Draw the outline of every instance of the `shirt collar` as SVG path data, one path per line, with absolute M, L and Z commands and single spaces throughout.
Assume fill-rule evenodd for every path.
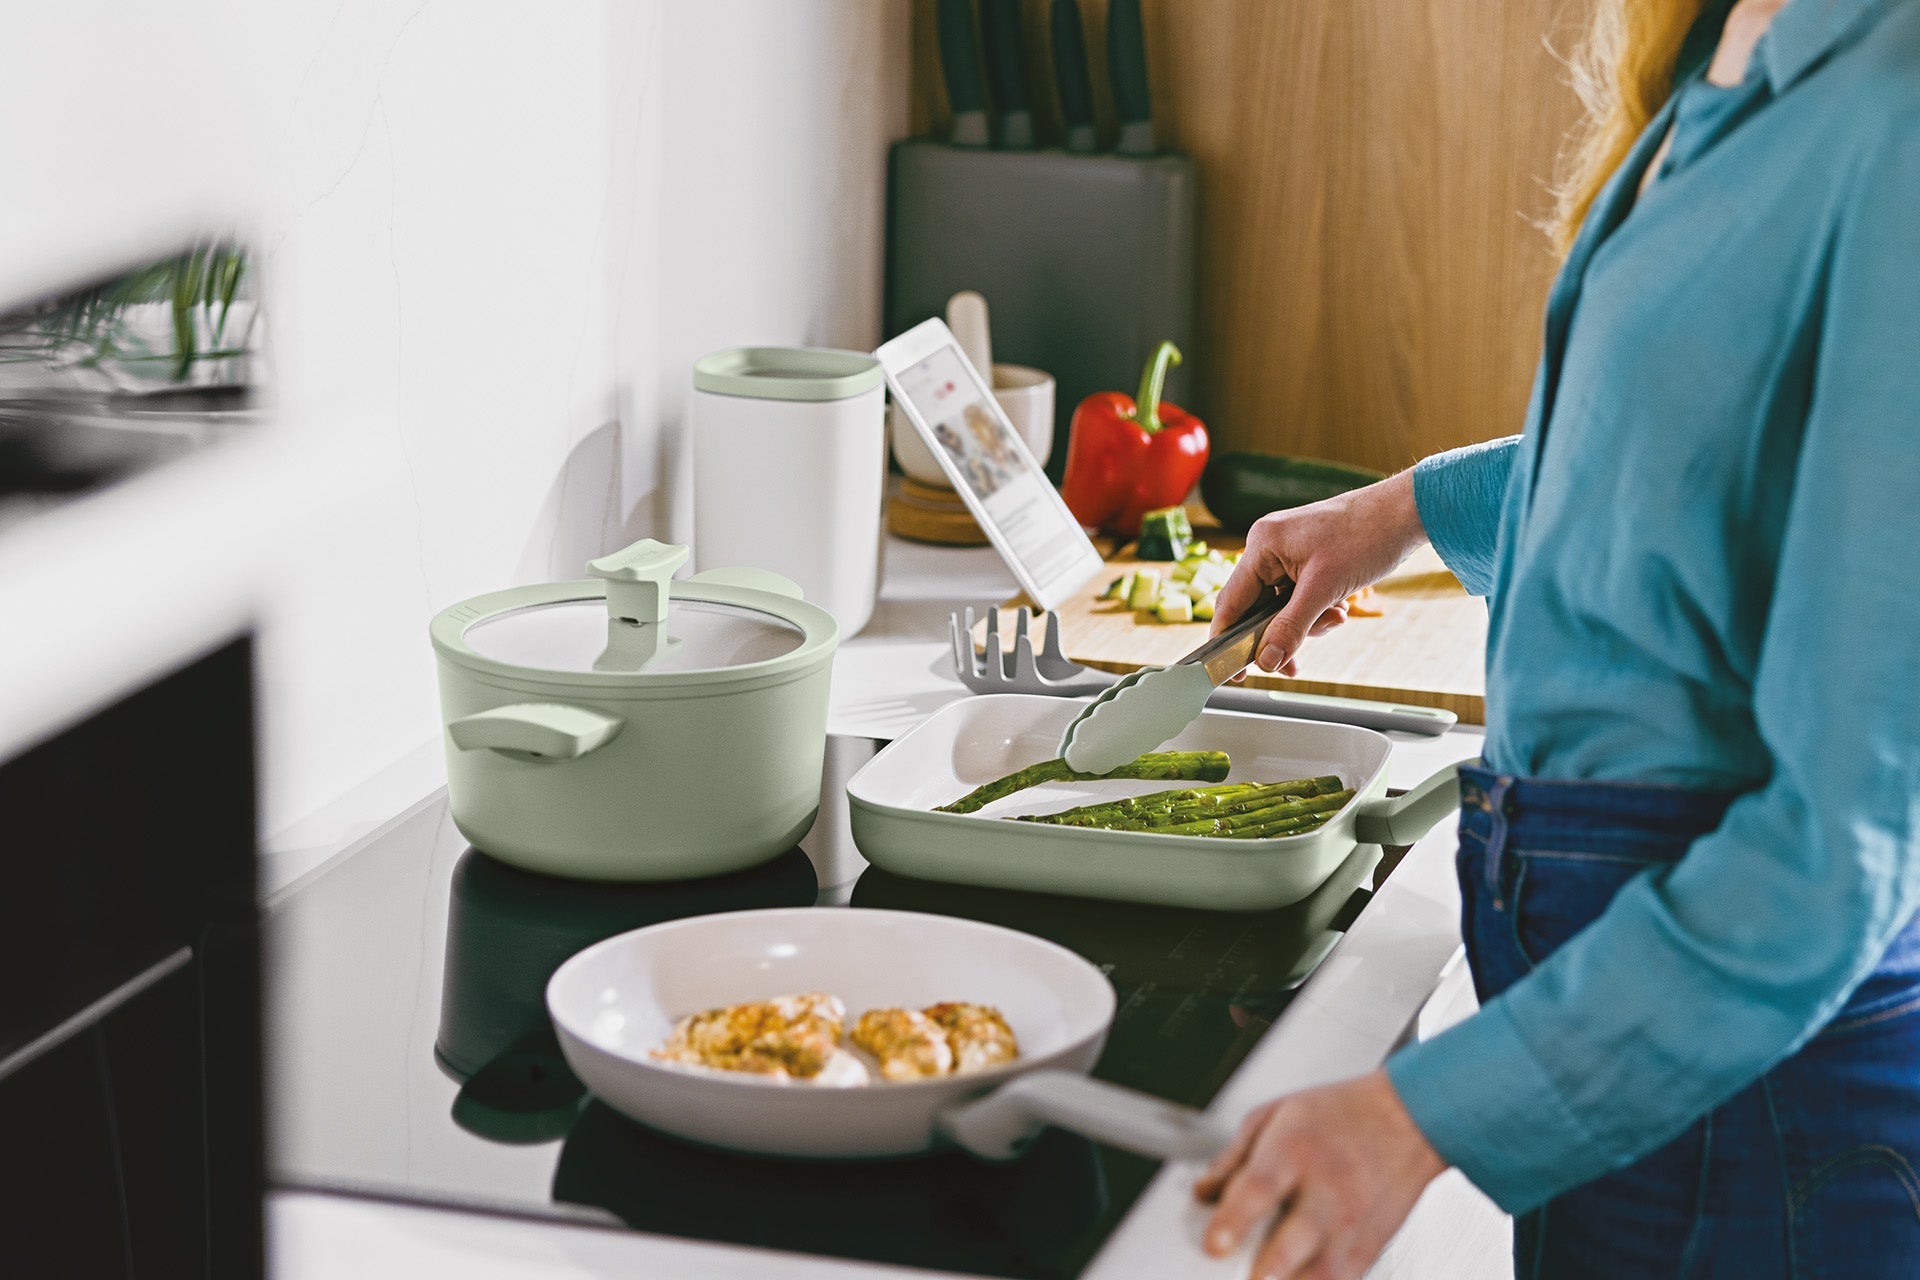
M 1777 96 L 1862 25 L 1869 14 L 1884 7 L 1884 0 L 1791 0 L 1774 18 L 1758 45 L 1757 56 L 1763 61 L 1771 89 Z

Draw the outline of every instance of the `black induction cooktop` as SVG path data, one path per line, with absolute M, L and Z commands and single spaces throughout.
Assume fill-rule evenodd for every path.
M 783 1250 L 1035 1280 L 1078 1276 L 1156 1172 L 1157 1163 L 1050 1129 L 1018 1161 L 996 1165 L 953 1152 L 901 1160 L 833 1163 L 758 1158 L 699 1148 L 644 1129 L 590 1098 L 563 1063 L 541 1000 L 546 978 L 566 956 L 613 933 L 688 915 L 771 906 L 872 906 L 950 914 L 1015 927 L 1066 945 L 1098 964 L 1116 985 L 1120 1008 L 1095 1076 L 1199 1107 L 1212 1098 L 1366 903 L 1382 850 L 1364 845 L 1307 901 L 1277 912 L 1227 914 L 918 882 L 863 866 L 845 824 L 844 783 L 882 743 L 841 737 L 830 744 L 820 820 L 802 845 L 749 872 L 689 883 L 625 886 L 574 883 L 518 872 L 465 845 L 439 799 L 418 809 L 362 848 L 280 894 L 269 906 L 265 948 L 270 1175 L 278 1185 L 345 1191 Z

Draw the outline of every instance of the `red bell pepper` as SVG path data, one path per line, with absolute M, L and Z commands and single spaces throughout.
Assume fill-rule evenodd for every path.
M 1181 503 L 1197 482 L 1207 462 L 1210 441 L 1203 422 L 1161 397 L 1168 366 L 1180 364 L 1181 356 L 1172 342 L 1162 341 L 1144 369 L 1137 400 L 1117 392 L 1095 392 L 1080 403 L 1072 417 L 1061 494 L 1079 523 L 1126 537 L 1136 536 L 1145 512 Z

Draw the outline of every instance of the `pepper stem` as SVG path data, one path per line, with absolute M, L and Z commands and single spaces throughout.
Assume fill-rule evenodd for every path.
M 1181 363 L 1181 355 L 1173 341 L 1163 340 L 1156 348 L 1144 369 L 1137 396 L 1134 418 L 1149 434 L 1157 433 L 1162 427 L 1159 410 L 1168 369 Z

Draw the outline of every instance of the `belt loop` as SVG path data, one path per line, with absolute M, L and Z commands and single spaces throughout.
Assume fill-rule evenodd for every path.
M 1487 806 L 1490 822 L 1485 854 L 1487 887 L 1497 910 L 1504 907 L 1500 895 L 1500 876 L 1508 835 L 1508 793 L 1515 780 L 1511 775 L 1497 775 L 1487 795 Z

